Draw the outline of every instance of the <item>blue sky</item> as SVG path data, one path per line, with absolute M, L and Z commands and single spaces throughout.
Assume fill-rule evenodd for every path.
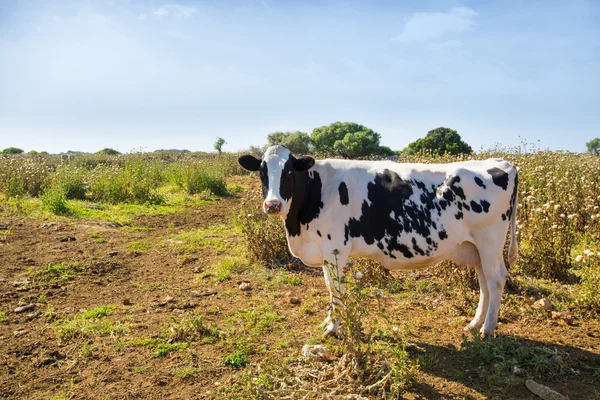
M 374 1 L 183 1 L 179 2 L 116 0 L 76 1 L 0 0 L 0 148 L 11 146 L 54 152 L 71 150 L 94 151 L 108 146 L 123 151 L 181 148 L 209 151 L 218 135 L 227 139 L 226 151 L 264 144 L 268 133 L 278 130 L 306 130 L 338 121 L 359 122 L 381 133 L 383 144 L 399 150 L 437 126 L 451 126 L 475 149 L 488 148 L 497 143 L 516 146 L 522 138 L 543 148 L 584 151 L 586 142 L 600 134 L 600 2 L 592 0 L 536 1 L 456 1 L 450 0 Z

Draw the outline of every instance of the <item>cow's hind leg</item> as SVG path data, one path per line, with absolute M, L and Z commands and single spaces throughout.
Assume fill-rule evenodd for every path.
M 492 335 L 497 325 L 500 305 L 505 284 L 508 274 L 501 254 L 499 259 L 496 259 L 495 263 L 483 264 L 484 272 L 486 277 L 489 294 L 489 303 L 484 324 L 481 330 L 482 335 Z
M 480 290 L 480 295 L 476 313 L 473 319 L 464 329 L 464 331 L 468 331 L 479 330 L 484 323 L 489 304 L 489 293 L 488 288 L 487 281 L 483 272 L 481 265 L 477 265 L 475 268 L 478 278 Z

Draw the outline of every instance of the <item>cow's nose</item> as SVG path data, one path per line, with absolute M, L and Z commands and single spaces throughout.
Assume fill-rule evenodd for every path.
M 279 201 L 275 200 L 271 200 L 264 203 L 264 208 L 266 213 L 269 214 L 273 214 L 278 213 L 281 211 L 282 203 Z

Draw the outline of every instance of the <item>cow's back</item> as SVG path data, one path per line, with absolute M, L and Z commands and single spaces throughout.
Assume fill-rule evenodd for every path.
M 370 257 L 380 261 L 389 268 L 409 268 L 420 265 L 428 265 L 444 258 L 460 244 L 471 239 L 472 232 L 487 227 L 498 226 L 506 232 L 512 208 L 511 198 L 516 190 L 516 168 L 504 160 L 491 159 L 480 161 L 470 161 L 446 164 L 411 164 L 377 161 L 321 160 L 311 170 L 318 173 L 322 182 L 321 198 L 323 205 L 319 218 L 304 228 L 302 239 L 290 244 L 291 252 L 316 241 L 321 243 L 321 251 L 332 248 L 350 248 L 350 255 Z M 320 258 L 315 253 L 315 248 L 310 248 L 313 258 Z

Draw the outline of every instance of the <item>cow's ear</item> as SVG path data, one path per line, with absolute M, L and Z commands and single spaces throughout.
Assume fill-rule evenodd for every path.
M 245 169 L 249 171 L 256 171 L 260 168 L 261 160 L 251 155 L 245 155 L 238 158 L 238 163 Z
M 311 168 L 314 164 L 315 162 L 314 158 L 313 158 L 309 156 L 306 156 L 293 160 L 292 165 L 294 170 L 300 172 L 306 171 Z

